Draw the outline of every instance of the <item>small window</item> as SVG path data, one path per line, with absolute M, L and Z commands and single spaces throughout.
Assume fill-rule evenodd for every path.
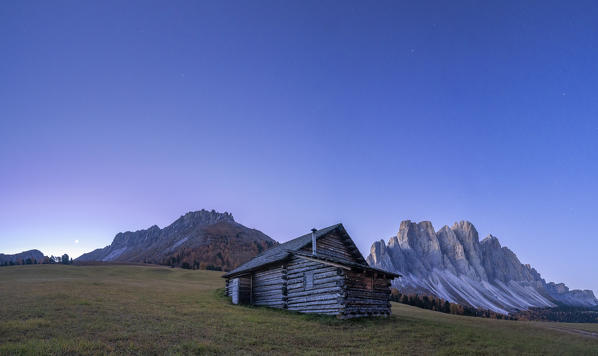
M 305 272 L 305 289 L 311 289 L 313 288 L 314 272 L 312 271 L 310 272 Z

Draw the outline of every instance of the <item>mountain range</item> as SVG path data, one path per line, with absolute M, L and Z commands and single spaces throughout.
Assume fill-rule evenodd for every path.
M 371 266 L 402 274 L 403 278 L 394 279 L 393 285 L 404 294 L 425 294 L 437 296 L 448 301 L 505 314 L 535 307 L 553 307 L 559 305 L 586 307 L 598 306 L 598 301 L 591 290 L 571 290 L 564 284 L 547 283 L 536 270 L 529 265 L 521 263 L 515 253 L 508 248 L 501 245 L 497 237 L 490 235 L 480 242 L 477 230 L 472 223 L 465 221 L 458 222 L 451 227 L 445 226 L 435 232 L 431 222 L 427 221 L 416 223 L 406 220 L 401 223 L 397 235 L 390 238 L 386 244 L 384 240 L 374 242 L 367 260 Z
M 201 210 L 187 213 L 168 226 L 162 229 L 155 225 L 143 230 L 122 232 L 117 234 L 111 244 L 105 247 L 82 255 L 75 261 L 82 262 L 91 261 L 114 262 L 132 262 L 164 264 L 189 268 L 207 268 L 227 271 L 245 262 L 264 250 L 278 243 L 260 231 L 248 228 L 236 222 L 230 213 L 221 213 L 214 211 Z
M 527 264 L 522 264 L 514 252 L 500 244 L 499 239 L 491 235 L 480 241 L 478 233 L 473 224 L 463 221 L 435 230 L 431 222 L 425 221 L 417 223 L 407 220 L 401 223 L 398 233 L 387 241 L 381 240 L 373 243 L 367 261 L 374 267 L 402 274 L 401 278 L 395 279 L 392 284 L 403 294 L 433 295 L 452 302 L 505 314 L 529 309 L 560 306 L 598 307 L 598 301 L 591 290 L 571 290 L 563 283 L 546 282 L 536 270 Z M 231 270 L 278 243 L 261 231 L 249 228 L 235 221 L 231 213 L 202 210 L 187 213 L 162 229 L 155 225 L 142 230 L 117 233 L 110 245 L 82 255 L 76 261 L 152 263 L 189 268 L 213 269 L 226 271 Z M 45 257 L 39 250 L 31 250 L 13 255 L 0 254 L 0 264 L 28 260 L 42 262 Z

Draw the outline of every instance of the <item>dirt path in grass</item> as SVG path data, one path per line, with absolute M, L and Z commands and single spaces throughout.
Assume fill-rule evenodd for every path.
M 598 339 L 598 333 L 584 330 L 565 327 L 554 326 L 550 325 L 552 326 L 545 326 L 546 328 L 561 331 L 572 334 L 585 336 Z

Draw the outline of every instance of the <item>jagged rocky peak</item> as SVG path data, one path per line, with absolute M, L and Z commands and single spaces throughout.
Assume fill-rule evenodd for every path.
M 188 227 L 200 225 L 207 225 L 214 224 L 220 222 L 228 222 L 235 223 L 233 215 L 227 212 L 221 213 L 214 210 L 207 211 L 209 210 L 202 209 L 201 211 L 188 212 L 175 221 L 171 226 L 178 227 Z
M 199 211 L 190 212 L 186 213 L 182 218 L 186 221 L 192 221 L 196 223 L 212 224 L 223 221 L 231 222 L 235 221 L 231 213 L 227 212 L 221 213 L 212 209 L 210 211 L 203 209 Z
M 461 220 L 463 221 L 455 222 L 451 228 L 452 229 L 456 231 L 461 231 L 467 236 L 471 238 L 476 237 L 474 240 L 478 241 L 478 233 L 474 225 L 470 222 L 466 220 Z
M 371 247 L 370 254 L 371 255 L 375 257 L 375 256 L 379 256 L 385 253 L 386 251 L 386 246 L 384 240 L 380 240 L 374 242 Z
M 400 227 L 395 239 L 391 238 L 389 243 L 398 243 L 402 247 L 411 247 L 418 244 L 427 244 L 427 241 L 422 240 L 435 240 L 435 233 L 431 221 L 423 221 L 419 223 L 415 223 L 410 220 L 405 220 L 401 222 Z
M 527 309 L 531 307 L 545 307 L 554 306 L 556 302 L 571 305 L 598 305 L 598 301 L 591 291 L 570 291 L 563 285 L 547 284 L 537 271 L 530 266 L 521 264 L 515 253 L 506 247 L 501 245 L 497 237 L 489 235 L 480 242 L 478 232 L 473 224 L 468 221 L 455 222 L 451 227 L 445 226 L 435 232 L 431 222 L 427 221 L 416 223 L 409 220 L 401 221 L 398 234 L 390 238 L 386 247 L 383 240 L 374 242 L 367 260 L 373 266 L 402 274 L 403 278 L 395 279 L 393 285 L 405 293 L 417 293 L 432 294 L 451 301 L 505 313 L 509 311 Z
M 136 245 L 142 243 L 147 243 L 156 240 L 159 236 L 162 230 L 156 225 L 154 225 L 149 228 L 142 230 L 121 232 L 116 235 L 113 241 L 113 245 L 122 247 L 127 246 Z
M 500 249 L 501 247 L 501 245 L 498 238 L 490 234 L 480 242 L 482 243 L 480 244 L 487 246 L 491 246 L 491 247 L 496 249 L 496 248 Z
M 214 210 L 207 210 L 203 209 L 198 211 L 188 212 L 179 218 L 171 224 L 163 229 L 161 229 L 156 225 L 152 225 L 151 228 L 134 231 L 119 232 L 115 237 L 112 245 L 121 247 L 142 244 L 150 244 L 161 238 L 164 238 L 163 230 L 167 234 L 185 230 L 199 226 L 205 226 L 223 222 L 235 223 L 233 216 L 227 212 L 221 213 Z
M 118 233 L 111 244 L 101 249 L 97 249 L 78 258 L 79 261 L 130 262 L 143 262 L 185 266 L 195 268 L 205 268 L 209 267 L 229 270 L 248 260 L 269 247 L 274 246 L 277 242 L 258 230 L 248 228 L 236 222 L 231 214 L 227 212 L 222 213 L 203 209 L 186 213 L 167 226 L 162 229 L 155 225 L 147 229 L 130 232 Z

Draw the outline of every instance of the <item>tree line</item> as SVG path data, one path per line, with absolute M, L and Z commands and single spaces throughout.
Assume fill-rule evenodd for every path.
M 455 303 L 452 303 L 447 300 L 433 296 L 414 294 L 401 294 L 396 288 L 392 288 L 390 300 L 400 303 L 449 314 L 499 319 L 516 320 L 512 316 L 502 314 L 489 310 L 483 309 L 479 309 Z
M 205 262 L 199 262 L 202 256 L 198 256 L 194 254 L 192 250 L 184 250 L 174 255 L 170 256 L 161 260 L 158 264 L 164 265 L 172 267 L 179 267 L 184 269 L 199 270 L 204 270 L 221 271 L 223 270 L 221 266 L 219 266 Z M 220 251 L 217 255 L 218 258 L 223 259 Z M 144 263 L 152 263 L 152 261 L 144 260 Z
M 572 323 L 598 323 L 598 308 L 562 306 L 559 306 L 551 308 L 530 308 L 529 310 L 517 312 L 514 316 L 519 320 L 542 321 L 571 322 Z
M 8 266 L 23 265 L 48 264 L 72 264 L 73 262 L 72 258 L 69 257 L 68 254 L 65 254 L 61 256 L 45 256 L 40 260 L 32 258 L 28 258 L 24 259 L 23 258 L 19 258 L 15 260 L 5 261 L 0 263 L 0 267 Z

